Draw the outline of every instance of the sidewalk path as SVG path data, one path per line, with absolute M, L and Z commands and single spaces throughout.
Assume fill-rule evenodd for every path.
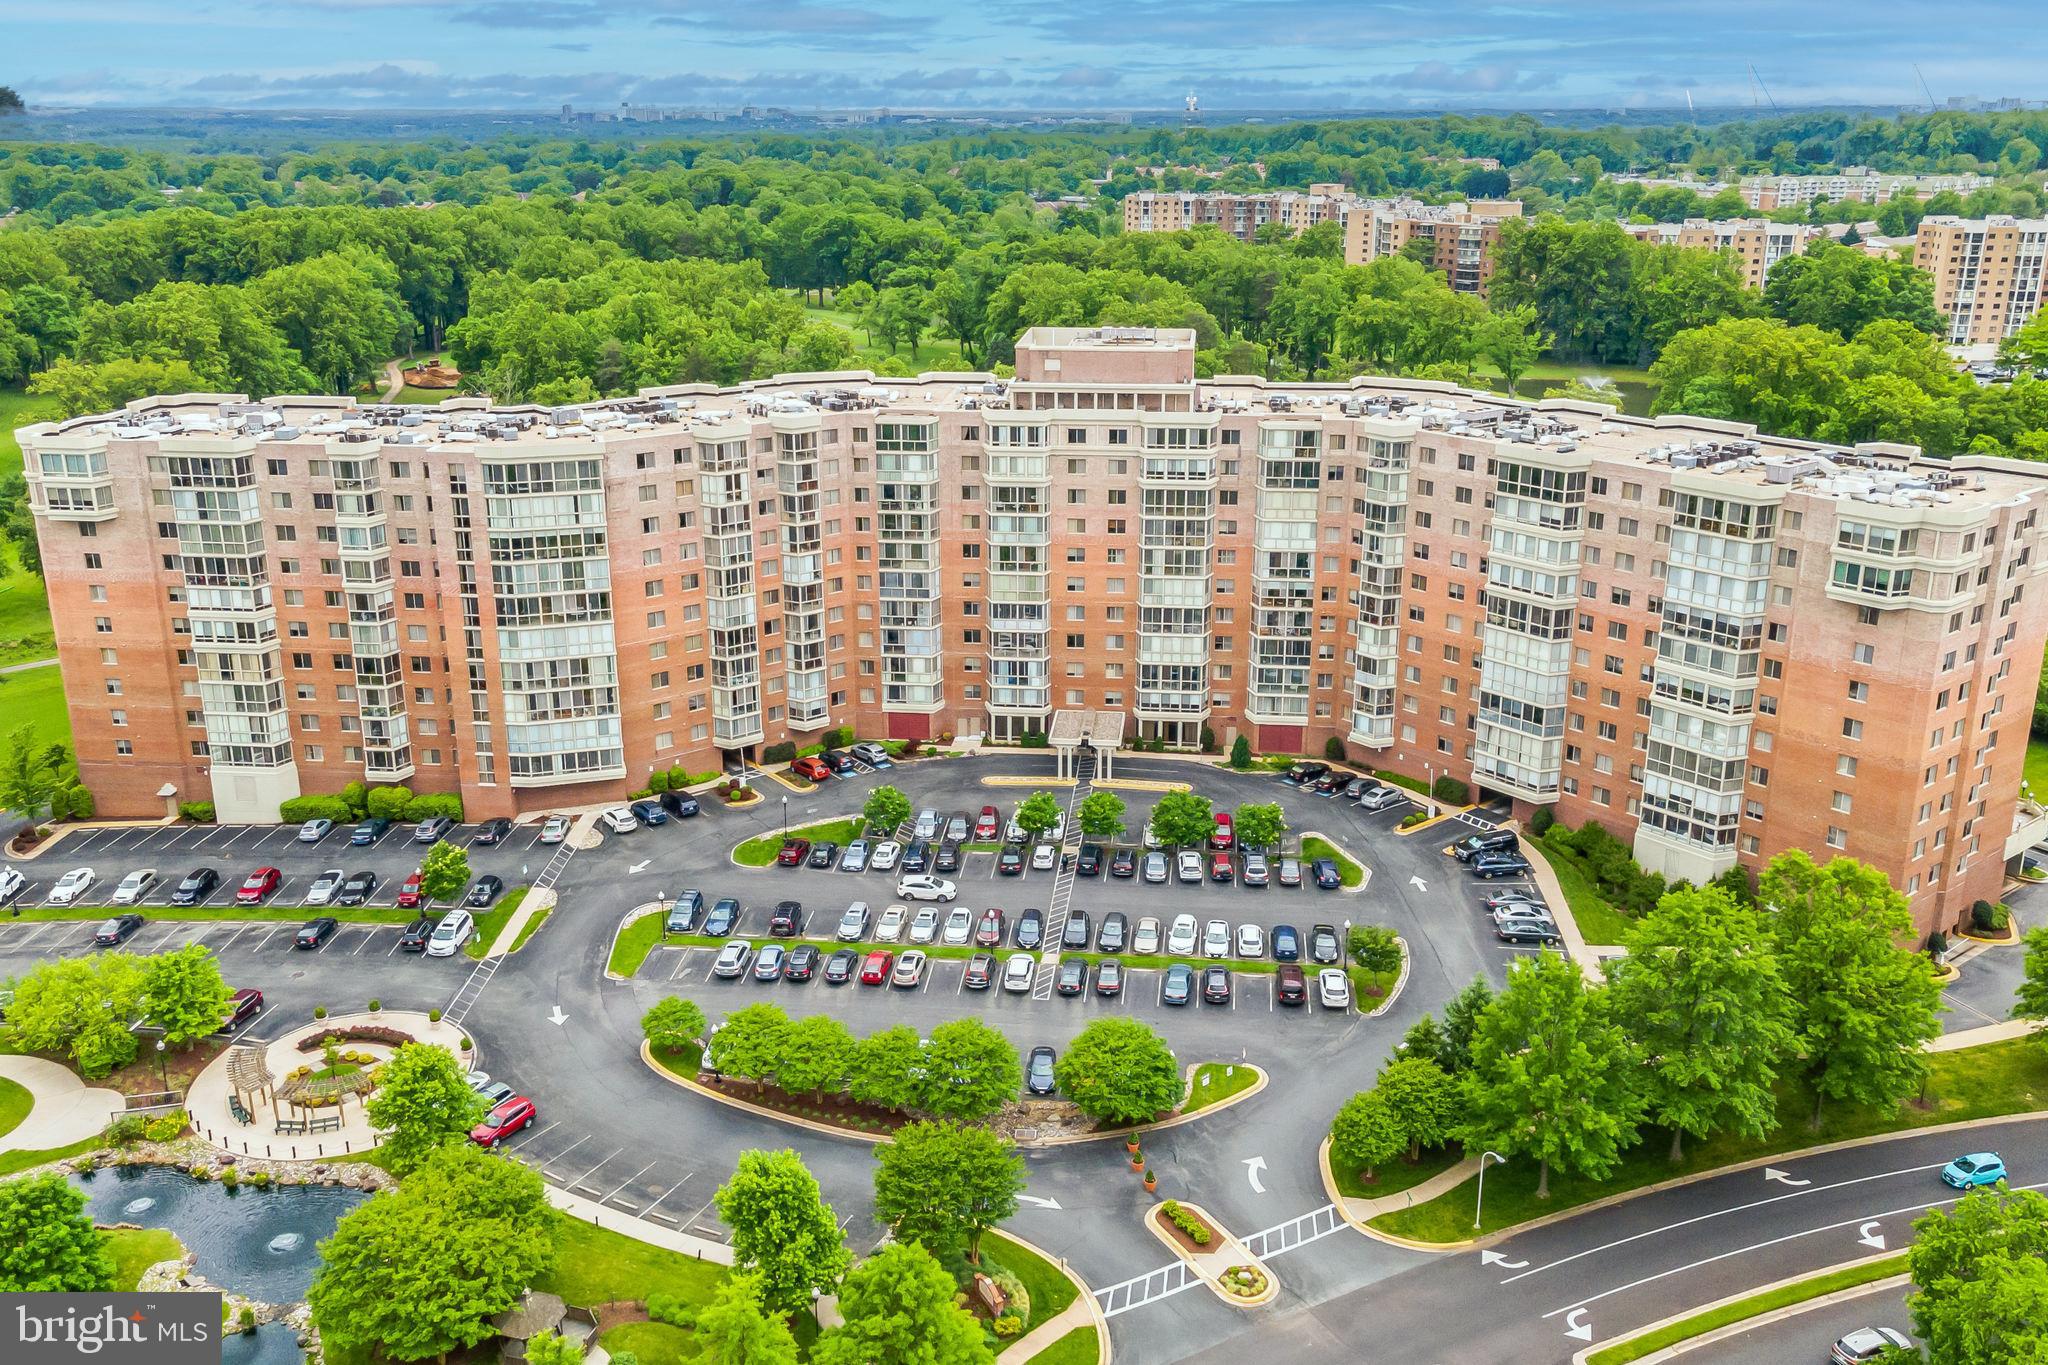
M 1526 835 L 1522 840 L 1523 853 L 1531 865 L 1533 876 L 1559 928 L 1568 957 L 1579 965 L 1590 983 L 1597 985 L 1604 983 L 1600 952 L 1590 945 L 1577 925 L 1569 903 L 1541 845 L 1541 841 L 1532 835 Z M 1516 822 L 1506 822 L 1507 827 L 1521 828 Z M 1607 956 L 1618 950 L 1610 946 Z
M 526 925 L 536 915 L 550 911 L 556 903 L 556 894 L 552 889 L 530 891 L 510 918 L 505 923 L 485 956 L 496 957 L 508 954 Z
M 1092 1294 L 1082 1293 L 1060 1313 L 1042 1323 L 1038 1327 L 1015 1343 L 1005 1354 L 1014 1352 L 1018 1359 L 1028 1362 L 1033 1357 L 1076 1329 L 1097 1327 L 1093 1309 L 1095 1302 Z
M 102 1132 L 112 1118 L 126 1109 L 122 1096 L 111 1089 L 87 1087 L 71 1069 L 32 1055 L 0 1054 L 0 1075 L 23 1086 L 32 1093 L 33 1107 L 22 1123 L 0 1138 L 0 1151 L 41 1151 L 66 1146 Z
M 1924 1044 L 1924 1050 L 1933 1053 L 1948 1052 L 2027 1036 L 2041 1026 L 2038 1020 L 2007 1020 L 1983 1026 L 1944 1034 Z
M 384 368 L 385 387 L 380 400 L 385 403 L 396 403 L 404 386 L 401 360 L 394 359 L 387 362 Z
M 1474 1177 L 1478 1170 L 1478 1159 L 1467 1159 L 1408 1189 L 1374 1199 L 1346 1196 L 1341 1199 L 1342 1211 L 1354 1225 L 1361 1225 L 1380 1215 L 1429 1201 Z
M 0 668 L 0 675 L 10 675 L 50 667 L 56 667 L 59 663 L 59 659 L 55 657 L 32 660 Z

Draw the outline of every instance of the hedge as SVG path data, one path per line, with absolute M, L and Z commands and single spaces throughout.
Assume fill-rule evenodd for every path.
M 1452 805 L 1465 805 L 1469 799 L 1469 789 L 1464 781 L 1448 775 L 1436 777 L 1431 793 L 1436 800 Z
M 793 742 L 785 741 L 765 746 L 762 752 L 761 761 L 766 764 L 793 762 L 796 756 L 796 747 Z
M 462 798 L 456 793 L 431 793 L 415 795 L 407 788 L 394 786 L 369 789 L 360 805 L 351 801 L 347 793 L 335 795 L 306 795 L 289 799 L 279 805 L 279 819 L 285 823 L 301 823 L 322 817 L 340 823 L 353 822 L 367 814 L 397 821 L 416 822 L 435 816 L 446 816 L 461 822 L 463 818 Z
M 280 802 L 279 817 L 283 823 L 300 824 L 313 819 L 326 819 L 339 823 L 349 822 L 355 818 L 348 802 L 339 795 L 303 795 Z
M 215 805 L 211 802 L 181 802 L 178 807 L 179 817 L 187 822 L 206 824 L 214 823 L 216 819 Z

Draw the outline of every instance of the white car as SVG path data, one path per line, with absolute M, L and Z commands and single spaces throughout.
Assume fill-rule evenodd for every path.
M 1148 820 L 1143 828 L 1141 842 L 1146 849 L 1157 849 L 1161 848 L 1161 843 L 1154 830 L 1152 823 Z
M 1014 816 L 1007 822 L 1003 835 L 1003 842 L 1013 844 L 1021 844 L 1028 836 Z
M 1181 850 L 1176 859 L 1178 881 L 1185 883 L 1200 883 L 1204 880 L 1205 872 L 1201 856 L 1193 850 Z
M 1033 870 L 1051 870 L 1055 868 L 1057 857 L 1057 846 L 1051 843 L 1041 843 L 1034 849 L 1029 863 Z
M 912 834 L 913 839 L 921 841 L 929 841 L 937 838 L 941 825 L 941 817 L 935 809 L 927 808 L 919 811 L 915 819 Z
M 900 941 L 909 913 L 908 908 L 901 904 L 892 904 L 884 911 L 875 929 L 875 938 L 877 942 L 892 943 Z
M 448 912 L 437 925 L 430 936 L 425 951 L 430 957 L 445 957 L 453 955 L 475 935 L 474 923 L 468 911 L 458 908 Z
M 1336 1010 L 1350 1009 L 1351 1004 L 1351 991 L 1349 979 L 1345 972 L 1336 968 L 1325 968 L 1316 975 L 1320 1002 L 1326 1008 Z
M 1013 993 L 1024 993 L 1032 989 L 1037 964 L 1033 955 L 1027 952 L 1019 952 L 1011 955 L 1005 960 L 1002 985 L 1005 991 Z
M 1161 921 L 1156 917 L 1147 916 L 1140 919 L 1137 924 L 1131 946 L 1132 953 L 1141 956 L 1157 955 L 1160 947 L 1162 931 Z
M 297 842 L 310 844 L 319 843 L 333 830 L 333 820 L 325 818 L 314 818 L 303 822 L 297 834 Z
M 1052 826 L 1039 837 L 1056 844 L 1064 843 L 1065 827 L 1065 812 L 1061 811 L 1056 814 L 1056 818 Z
M 1188 955 L 1195 951 L 1197 940 L 1197 923 L 1195 917 L 1189 914 L 1180 914 L 1173 919 L 1167 936 L 1167 952 L 1171 955 Z
M 928 905 L 918 910 L 910 925 L 909 934 L 909 941 L 914 944 L 931 944 L 938 933 L 940 921 L 938 910 Z
M 47 904 L 73 906 L 97 883 L 96 873 L 89 867 L 80 867 L 67 872 L 55 885 L 48 895 Z
M 889 871 L 895 870 L 901 857 L 902 846 L 894 840 L 885 840 L 876 845 L 869 859 L 868 865 L 872 870 Z
M 957 888 L 953 882 L 924 874 L 917 874 L 899 878 L 895 894 L 906 900 L 949 902 L 957 898 Z
M 942 942 L 947 945 L 963 946 L 968 943 L 972 931 L 973 917 L 967 907 L 956 907 L 947 914 L 942 934 Z
M 111 904 L 130 905 L 137 904 L 148 889 L 158 879 L 155 868 L 145 868 L 132 871 L 124 877 L 111 895 Z
M 346 872 L 339 868 L 332 868 L 323 871 L 315 878 L 308 890 L 305 900 L 306 905 L 326 905 L 332 903 L 346 877 Z
M 612 832 L 624 834 L 632 832 L 639 827 L 639 821 L 630 808 L 621 806 L 605 811 L 600 818 L 605 827 Z
M 844 942 L 858 941 L 867 931 L 870 915 L 866 902 L 851 902 L 843 913 L 835 934 L 838 940 Z
M 1205 926 L 1203 938 L 1203 955 L 1213 958 L 1220 958 L 1229 954 L 1231 937 L 1228 922 L 1218 919 L 1211 919 Z
M 11 867 L 0 867 L 0 902 L 8 901 L 19 895 L 26 885 L 26 876 Z
M 1252 924 L 1243 924 L 1238 927 L 1236 934 L 1236 950 L 1239 957 L 1260 958 L 1264 956 L 1264 938 L 1263 931 L 1259 926 Z

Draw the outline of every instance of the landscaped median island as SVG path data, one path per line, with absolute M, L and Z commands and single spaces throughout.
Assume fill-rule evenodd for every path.
M 1258 1085 L 1264 1076 L 1259 1069 L 1246 1063 L 1212 1063 L 1198 1065 L 1190 1082 L 1188 1099 L 1182 1107 L 1182 1114 L 1191 1114 L 1222 1103 Z
M 1845 1289 L 1871 1284 L 1907 1273 L 1908 1253 L 1902 1252 L 1852 1263 L 1809 1277 L 1715 1305 L 1683 1318 L 1636 1334 L 1589 1353 L 1585 1365 L 1627 1365 L 1664 1349 L 1795 1304 L 1805 1303 Z
M 1329 858 L 1336 864 L 1341 884 L 1346 890 L 1358 887 L 1364 880 L 1364 869 L 1358 862 L 1333 843 L 1319 835 L 1309 834 L 1303 837 L 1301 843 L 1301 858 L 1307 863 L 1319 858 Z
M 483 959 L 492 948 L 504 926 L 526 898 L 529 888 L 522 886 L 506 892 L 497 903 L 474 915 L 475 935 L 464 947 L 465 954 L 472 959 Z
M 742 842 L 732 852 L 733 861 L 743 866 L 766 867 L 775 863 L 778 852 L 788 840 L 802 839 L 814 844 L 823 840 L 841 845 L 858 836 L 864 822 L 857 816 L 819 822 L 789 829 L 786 834 L 780 832 L 762 835 Z

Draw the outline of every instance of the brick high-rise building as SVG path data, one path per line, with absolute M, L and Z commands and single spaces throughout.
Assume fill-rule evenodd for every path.
M 1373 200 L 1353 204 L 1343 211 L 1346 263 L 1355 265 L 1399 254 L 1414 241 L 1428 243 L 1428 265 L 1442 273 L 1453 290 L 1483 295 L 1494 268 L 1493 249 L 1499 241 L 1501 222 L 1523 216 L 1521 201 L 1508 200 L 1430 205 L 1410 200 Z
M 2016 798 L 2048 614 L 2023 602 L 2040 569 L 2048 468 L 1985 457 L 1925 461 L 1909 448 L 1826 449 L 1692 417 L 1636 419 L 1564 400 L 1528 405 L 1435 383 L 1365 378 L 1322 385 L 1195 377 L 1191 332 L 1036 328 L 1018 342 L 1016 377 L 801 375 L 721 389 L 688 385 L 562 410 L 455 399 L 439 408 L 365 407 L 334 397 L 165 396 L 21 431 L 83 780 L 108 816 L 156 815 L 166 799 L 213 800 L 226 819 L 273 818 L 281 798 L 367 779 L 461 793 L 472 818 L 617 798 L 673 764 L 697 772 L 844 724 L 869 737 L 1042 732 L 1065 709 L 1124 712 L 1134 733 L 1186 747 L 1245 734 L 1263 751 L 1318 753 L 1334 737 L 1362 761 L 1427 778 L 1444 774 L 1628 837 L 1645 865 L 1694 880 L 1795 847 L 1848 853 L 1884 868 L 1910 898 L 1922 928 L 1956 923 L 2048 821 Z
M 1975 173 L 1921 175 L 1877 171 L 1867 167 L 1852 166 L 1831 174 L 1753 175 L 1742 177 L 1740 187 L 1747 206 L 1765 212 L 1819 200 L 1826 202 L 1856 201 L 1867 204 L 1880 204 L 1905 195 L 1925 200 L 1944 190 L 1966 195 L 1995 183 L 1991 178 Z
M 1175 232 L 1203 225 L 1213 226 L 1243 241 L 1252 241 L 1259 228 L 1271 223 L 1284 225 L 1292 236 L 1323 222 L 1338 219 L 1348 205 L 1358 202 L 1341 184 L 1313 184 L 1307 192 L 1289 191 L 1242 193 L 1223 191 L 1141 191 L 1126 196 L 1122 203 L 1125 232 Z
M 1743 282 L 1749 289 L 1762 291 L 1770 268 L 1783 258 L 1804 253 L 1814 241 L 1831 233 L 1823 226 L 1803 224 L 1777 224 L 1764 219 L 1711 220 L 1696 218 L 1677 223 L 1622 224 L 1625 231 L 1643 241 L 1685 248 L 1734 251 L 1740 263 Z
M 1935 309 L 1948 319 L 1947 342 L 1957 345 L 1996 345 L 2021 329 L 2041 308 L 2044 284 L 2048 282 L 2048 219 L 2021 220 L 2007 215 L 1971 220 L 1937 215 L 1921 219 L 1914 247 L 1913 262 L 1932 277 Z

